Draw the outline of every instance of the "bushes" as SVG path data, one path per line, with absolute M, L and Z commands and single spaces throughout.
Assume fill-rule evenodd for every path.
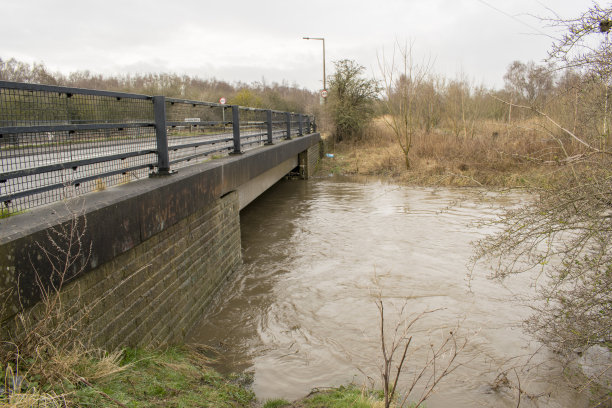
M 330 94 L 327 109 L 330 114 L 334 124 L 334 135 L 335 141 L 339 142 L 345 139 L 359 138 L 367 124 L 371 122 L 375 111 L 375 103 L 379 89 L 376 80 L 363 78 L 364 67 L 351 60 L 342 60 L 335 62 L 336 71 L 331 77 L 329 81 Z

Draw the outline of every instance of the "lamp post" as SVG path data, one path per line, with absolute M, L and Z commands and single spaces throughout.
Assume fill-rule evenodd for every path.
M 327 92 L 326 85 L 325 65 L 325 39 L 322 37 L 303 37 L 303 39 L 308 40 L 320 40 L 322 41 L 323 55 L 323 91 Z

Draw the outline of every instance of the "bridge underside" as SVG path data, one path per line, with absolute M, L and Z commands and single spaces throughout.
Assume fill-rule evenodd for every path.
M 102 346 L 145 344 L 152 341 L 163 343 L 179 341 L 210 300 L 216 290 L 240 261 L 240 240 L 239 211 L 296 166 L 305 178 L 311 173 L 318 157 L 319 134 L 312 134 L 249 151 L 243 154 L 198 164 L 182 169 L 176 174 L 139 181 L 83 196 L 67 203 L 59 203 L 35 209 L 0 221 L 0 293 L 9 293 L 0 319 L 6 328 L 21 306 L 29 307 L 37 303 L 41 292 L 35 281 L 58 284 L 60 279 L 72 282 L 62 291 L 67 304 L 75 304 L 80 313 L 87 313 L 88 330 L 97 332 L 96 343 Z M 79 245 L 70 249 L 77 252 L 76 262 L 60 277 L 52 256 L 57 246 L 70 247 L 68 232 L 75 229 L 83 235 Z
M 261 174 L 238 187 L 237 189 L 239 201 L 239 207 L 241 211 L 244 208 L 265 191 L 285 176 L 292 170 L 298 167 L 298 156 L 296 155 Z

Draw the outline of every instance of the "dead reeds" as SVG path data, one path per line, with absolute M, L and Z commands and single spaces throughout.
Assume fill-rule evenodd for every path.
M 410 156 L 411 168 L 407 171 L 402 150 L 383 118 L 379 118 L 369 126 L 362 138 L 348 142 L 326 146 L 335 157 L 324 161 L 321 167 L 323 173 L 339 173 L 357 175 L 390 177 L 396 181 L 420 185 L 515 187 L 535 186 L 553 181 L 562 174 L 562 160 L 566 157 L 581 153 L 582 146 L 546 126 L 541 120 L 533 119 L 514 124 L 510 129 L 506 123 L 482 120 L 476 123 L 473 135 L 457 135 L 450 131 L 436 128 L 429 132 L 419 131 L 415 133 Z

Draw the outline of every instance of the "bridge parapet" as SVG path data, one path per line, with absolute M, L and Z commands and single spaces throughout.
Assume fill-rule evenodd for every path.
M 308 134 L 315 130 L 314 118 L 306 114 L 258 109 L 207 102 L 134 94 L 0 81 L 0 210 L 3 217 L 31 208 L 154 175 L 167 175 L 178 169 L 203 160 L 228 154 L 240 154 L 255 147 Z

